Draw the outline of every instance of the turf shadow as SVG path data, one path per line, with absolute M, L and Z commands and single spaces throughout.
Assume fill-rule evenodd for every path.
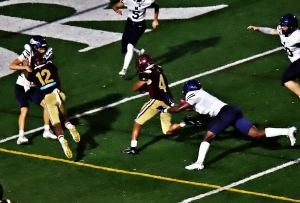
M 111 124 L 117 119 L 120 113 L 116 108 L 107 108 L 106 105 L 122 99 L 122 94 L 111 94 L 100 99 L 88 102 L 70 109 L 69 112 L 70 115 L 76 115 L 76 112 L 84 112 L 88 111 L 92 109 L 99 109 L 101 106 L 103 109 L 93 113 L 79 117 L 83 119 L 88 126 L 86 129 L 89 129 L 83 133 L 79 132 L 81 135 L 81 139 L 77 146 L 76 150 L 76 154 L 75 161 L 79 161 L 83 159 L 87 152 L 89 150 L 97 148 L 99 144 L 95 140 L 95 136 L 100 136 L 106 132 L 112 130 Z M 77 118 L 76 118 L 71 121 L 75 124 L 79 126 L 79 122 Z
M 184 57 L 187 55 L 192 54 L 196 54 L 207 48 L 210 48 L 216 46 L 220 40 L 220 38 L 218 37 L 214 37 L 210 38 L 201 40 L 193 40 L 189 42 L 183 44 L 171 46 L 169 47 L 167 52 L 159 56 L 154 58 L 154 63 L 159 65 L 163 65 L 171 62 L 174 61 L 179 58 Z

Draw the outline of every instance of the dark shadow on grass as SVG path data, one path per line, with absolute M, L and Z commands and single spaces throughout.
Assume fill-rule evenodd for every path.
M 138 76 L 139 72 L 137 70 L 133 75 L 129 76 L 125 76 L 125 80 L 129 80 L 130 81 L 137 76 Z
M 151 140 L 140 147 L 138 148 L 139 152 L 142 151 L 148 147 L 163 139 L 167 139 L 172 140 L 178 142 L 183 142 L 187 140 L 188 138 L 190 141 L 191 137 L 192 136 L 185 136 L 188 135 L 193 135 L 197 134 L 197 137 L 193 137 L 193 139 L 201 140 L 200 139 L 198 135 L 200 135 L 199 131 L 200 132 L 201 132 L 205 130 L 205 128 L 204 126 L 198 127 L 190 125 L 187 125 L 187 126 L 179 130 L 172 135 L 162 135 L 156 136 Z
M 179 45 L 177 45 L 169 47 L 169 49 L 166 53 L 154 58 L 154 63 L 161 66 L 171 62 L 174 61 L 179 58 L 184 57 L 189 54 L 195 54 L 200 52 L 204 50 L 204 49 L 211 48 L 217 45 L 220 39 L 219 37 L 212 37 L 212 38 L 200 40 L 195 40 Z M 125 80 L 131 80 L 137 76 L 139 72 L 136 72 L 136 73 L 130 76 L 124 76 Z M 150 54 L 152 57 L 152 53 L 147 53 L 145 54 Z M 133 57 L 134 62 L 136 58 Z
M 162 66 L 163 65 L 171 62 L 174 61 L 179 58 L 184 57 L 189 54 L 196 54 L 204 50 L 204 49 L 211 48 L 217 45 L 221 38 L 217 37 L 213 37 L 211 38 L 200 40 L 195 40 L 179 45 L 177 45 L 169 47 L 169 49 L 166 53 L 154 58 L 154 63 L 155 63 Z
M 148 147 L 163 139 L 166 139 L 167 137 L 167 135 L 159 135 L 161 136 L 156 136 L 151 140 L 140 147 L 138 148 L 138 152 L 140 152 L 144 150 Z
M 235 130 L 230 130 L 232 131 L 226 131 L 217 136 L 212 142 L 211 145 L 211 151 L 215 147 L 214 143 L 219 142 L 230 139 L 235 140 L 243 140 L 248 142 L 236 147 L 235 147 L 228 149 L 228 146 L 220 147 L 217 148 L 223 148 L 224 152 L 206 162 L 205 161 L 205 165 L 208 165 L 218 161 L 225 158 L 231 154 L 242 152 L 252 148 L 256 148 L 258 147 L 273 151 L 280 150 L 295 148 L 300 148 L 300 146 L 298 147 L 292 147 L 288 145 L 283 145 L 279 143 L 279 139 L 283 138 L 288 139 L 286 136 L 281 136 L 269 138 L 254 139 L 248 136 L 244 135 L 239 132 Z M 287 158 L 286 158 L 280 158 L 289 161 L 291 160 Z M 201 138 L 199 141 L 199 147 L 202 140 Z M 279 158 L 277 156 L 271 157 L 275 158 Z M 253 154 L 257 154 L 255 153 L 250 153 Z M 256 155 L 260 155 L 262 154 L 258 154 Z
M 108 108 L 107 109 L 106 105 L 122 99 L 123 98 L 121 94 L 112 94 L 100 99 L 84 103 L 80 106 L 75 107 L 68 110 L 69 115 L 76 115 L 80 114 L 80 119 L 84 119 L 88 126 L 87 131 L 83 133 L 79 132 L 81 135 L 81 139 L 77 146 L 76 150 L 76 154 L 75 161 L 79 161 L 83 159 L 86 154 L 88 150 L 95 149 L 99 144 L 95 140 L 95 136 L 98 136 L 112 130 L 111 123 L 115 122 L 120 113 L 119 111 L 112 107 Z M 87 112 L 94 109 L 97 109 L 97 111 L 90 114 L 81 115 L 83 112 Z M 77 118 L 70 120 L 74 124 L 80 126 L 80 124 Z

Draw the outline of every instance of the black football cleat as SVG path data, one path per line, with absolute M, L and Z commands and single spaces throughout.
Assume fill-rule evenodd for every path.
M 136 147 L 129 147 L 122 151 L 124 154 L 133 154 L 134 155 L 138 153 Z
M 202 127 L 202 123 L 194 118 L 190 115 L 188 115 L 184 118 L 184 122 L 188 125 L 193 125 L 198 127 Z

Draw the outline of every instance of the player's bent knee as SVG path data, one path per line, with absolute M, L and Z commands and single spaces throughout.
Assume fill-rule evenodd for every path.
M 211 133 L 207 133 L 203 139 L 203 141 L 209 142 L 209 143 L 217 136 L 215 134 Z
M 286 82 L 287 83 L 291 81 L 293 81 L 293 80 L 289 78 L 284 75 L 281 80 L 281 84 L 282 86 L 286 86 Z

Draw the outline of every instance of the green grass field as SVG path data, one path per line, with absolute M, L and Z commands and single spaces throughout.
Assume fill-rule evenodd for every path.
M 19 132 L 17 123 L 19 111 L 14 95 L 14 86 L 18 72 L 0 78 L 0 169 L 0 182 L 4 187 L 4 197 L 11 199 L 13 203 L 65 203 L 69 202 L 80 203 L 158 203 L 191 202 L 208 203 L 261 203 L 300 202 L 299 182 L 300 178 L 299 157 L 299 141 L 292 148 L 288 138 L 280 137 L 269 139 L 253 140 L 241 135 L 229 128 L 213 141 L 205 161 L 205 169 L 201 171 L 188 171 L 184 167 L 196 161 L 199 145 L 206 129 L 189 126 L 170 137 L 164 136 L 161 131 L 159 118 L 155 117 L 144 125 L 138 144 L 140 152 L 137 156 L 125 155 L 120 152 L 129 146 L 133 122 L 140 108 L 148 99 L 147 95 L 137 98 L 137 93 L 131 91 L 131 87 L 138 79 L 133 61 L 126 77 L 120 78 L 118 74 L 123 64 L 123 56 L 120 51 L 121 44 L 120 40 L 83 52 L 78 51 L 87 47 L 85 43 L 71 39 L 67 35 L 59 34 L 62 30 L 52 30 L 59 24 L 72 27 L 72 34 L 77 34 L 79 39 L 83 33 L 76 33 L 79 27 L 92 30 L 100 34 L 91 36 L 96 40 L 102 38 L 101 30 L 121 34 L 126 18 L 124 13 L 122 21 L 84 20 L 60 22 L 76 12 L 75 7 L 55 4 L 29 3 L 1 6 L 11 1 L 0 1 L 0 54 L 6 49 L 15 55 L 13 59 L 23 51 L 23 45 L 28 42 L 32 30 L 37 34 L 45 35 L 49 45 L 53 47 L 55 56 L 54 62 L 59 68 L 63 89 L 67 96 L 68 113 L 81 135 L 80 143 L 73 142 L 69 132 L 65 130 L 65 135 L 73 152 L 73 159 L 67 160 L 58 141 L 44 139 L 39 128 L 43 126 L 42 107 L 31 104 L 25 130 L 32 132 L 27 135 L 30 141 L 28 145 L 16 145 L 16 139 L 10 139 Z M 263 0 L 244 1 L 240 0 L 164 1 L 157 0 L 161 8 L 161 16 L 171 8 L 205 7 L 226 4 L 225 8 L 187 19 L 160 19 L 158 29 L 144 34 L 139 42 L 137 47 L 143 47 L 153 58 L 156 63 L 162 65 L 172 87 L 175 102 L 180 102 L 183 80 L 196 76 L 206 90 L 225 102 L 238 106 L 243 110 L 245 117 L 259 128 L 276 127 L 300 126 L 300 99 L 280 84 L 281 75 L 290 62 L 283 50 L 245 61 L 248 58 L 280 47 L 279 36 L 271 36 L 245 29 L 250 25 L 255 25 L 275 28 L 281 16 L 287 13 L 293 13 L 300 18 L 300 9 L 298 0 L 285 0 L 281 1 Z M 20 24 L 5 26 L 1 22 L 3 16 L 14 18 L 46 22 L 41 26 L 26 24 L 27 28 L 17 29 Z M 114 0 L 107 4 L 92 5 L 93 8 L 104 7 L 103 12 L 112 12 L 111 7 L 118 1 Z M 187 113 L 173 115 L 173 122 L 179 122 Z M 206 72 L 225 66 L 229 67 L 212 73 Z M 151 29 L 151 20 L 147 20 L 148 29 Z M 182 17 L 187 11 L 175 14 Z M 86 6 L 91 1 L 81 2 Z M 153 16 L 152 12 L 148 12 L 146 16 Z M 205 124 L 206 118 L 199 117 Z M 9 63 L 4 63 L 3 67 L 8 67 Z M 81 13 L 94 11 L 91 9 Z

